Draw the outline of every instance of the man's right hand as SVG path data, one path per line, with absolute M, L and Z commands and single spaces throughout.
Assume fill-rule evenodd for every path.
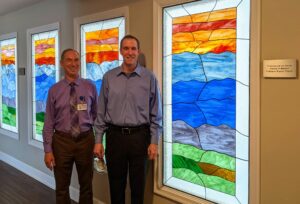
M 54 166 L 55 166 L 55 160 L 54 156 L 52 152 L 47 152 L 49 153 L 45 153 L 44 160 L 45 164 L 47 167 L 48 168 L 52 171 Z
M 105 157 L 104 156 L 104 148 L 103 144 L 99 143 L 96 143 L 94 146 L 94 151 L 93 151 L 95 156 L 100 159 L 101 158 Z

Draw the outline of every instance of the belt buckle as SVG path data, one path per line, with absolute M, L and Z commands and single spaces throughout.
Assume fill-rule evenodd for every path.
M 122 134 L 124 134 L 129 135 L 130 133 L 130 128 L 122 128 Z

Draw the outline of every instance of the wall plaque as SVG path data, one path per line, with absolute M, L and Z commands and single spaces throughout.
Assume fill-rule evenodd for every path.
M 279 59 L 277 60 L 264 60 L 263 63 L 263 76 L 267 78 L 296 78 L 297 76 L 297 63 L 296 59 Z

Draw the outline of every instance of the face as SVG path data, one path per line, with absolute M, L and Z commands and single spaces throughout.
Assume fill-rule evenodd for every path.
M 135 67 L 137 64 L 139 53 L 139 51 L 136 40 L 132 39 L 124 39 L 123 44 L 122 42 L 121 50 L 120 52 L 123 57 L 123 62 L 126 66 Z
M 79 55 L 76 51 L 72 50 L 66 52 L 63 59 L 62 59 L 60 63 L 63 68 L 65 72 L 65 76 L 70 79 L 75 79 L 77 78 L 79 74 L 78 73 L 80 69 L 80 62 Z

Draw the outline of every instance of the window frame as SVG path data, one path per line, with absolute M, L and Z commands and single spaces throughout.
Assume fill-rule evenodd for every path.
M 250 77 L 249 81 L 250 85 L 249 91 L 250 95 L 250 108 L 251 112 L 249 112 L 250 120 L 249 131 L 251 135 L 249 138 L 250 149 L 249 158 L 249 203 L 259 203 L 260 192 L 259 189 L 260 175 L 259 171 L 260 167 L 260 110 L 260 45 L 260 6 L 261 0 L 251 0 L 250 29 L 250 61 Z M 194 2 L 190 0 L 183 0 L 179 2 L 175 0 L 155 0 L 153 3 L 153 57 L 154 71 L 160 83 L 160 87 L 162 91 L 162 50 L 163 44 L 162 40 L 163 16 L 163 8 L 180 4 Z M 212 202 L 183 192 L 167 186 L 163 185 L 163 157 L 162 159 L 163 151 L 163 143 L 161 138 L 159 146 L 159 156 L 154 165 L 154 193 L 181 203 L 200 203 L 207 204 Z
M 11 33 L 0 35 L 0 42 L 3 41 L 16 38 L 15 58 L 16 79 L 16 131 L 9 130 L 5 128 L 0 125 L 0 134 L 2 134 L 14 139 L 19 140 L 19 93 L 18 95 L 19 90 L 18 73 L 18 37 L 17 32 L 13 32 Z M 1 99 L 0 98 L 1 105 L 2 103 L 2 88 L 0 91 Z M 1 87 L 2 86 L 2 82 L 0 82 Z M 1 112 L 2 110 L 2 105 L 1 106 Z M 0 52 L 1 54 L 1 49 Z M 0 64 L 1 66 L 1 62 Z M 2 122 L 2 119 L 1 120 Z
M 33 133 L 35 132 L 33 129 L 33 98 L 34 91 L 32 85 L 32 36 L 36 34 L 52 31 L 56 30 L 58 31 L 57 44 L 56 49 L 57 47 L 57 52 L 60 53 L 60 26 L 59 22 L 55 22 L 55 23 L 44 25 L 29 29 L 27 29 L 27 75 L 28 101 L 28 143 L 31 145 L 36 147 L 40 149 L 43 149 L 43 142 L 39 141 L 40 140 L 35 139 Z M 60 77 L 59 59 L 55 59 L 55 60 L 58 65 L 58 76 L 55 77 L 61 78 Z

